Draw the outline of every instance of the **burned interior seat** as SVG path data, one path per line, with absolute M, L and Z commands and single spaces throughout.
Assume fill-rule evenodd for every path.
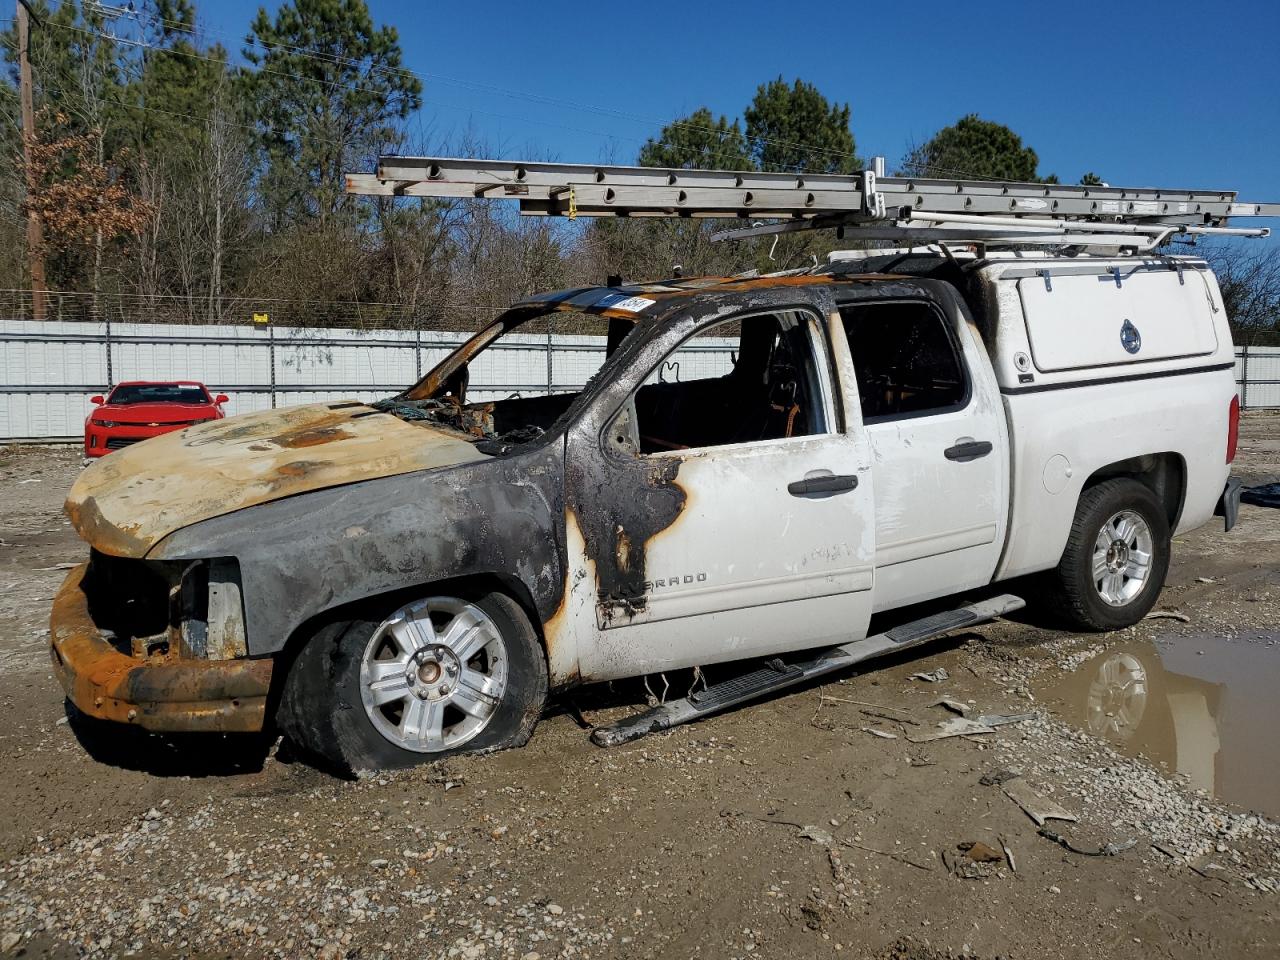
M 742 319 L 733 369 L 723 376 L 689 380 L 663 380 L 645 385 L 636 393 L 636 409 L 642 452 L 706 447 L 812 434 L 813 411 L 806 377 L 797 364 L 795 343 L 806 336 L 804 328 L 783 329 L 777 316 L 764 315 Z M 677 358 L 663 368 L 661 375 L 680 376 Z

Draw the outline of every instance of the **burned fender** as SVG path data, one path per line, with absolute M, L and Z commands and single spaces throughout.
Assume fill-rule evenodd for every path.
M 562 441 L 554 440 L 513 456 L 359 482 L 274 501 L 207 520 L 170 534 L 148 554 L 148 559 L 189 559 L 232 555 L 239 561 L 243 591 L 249 655 L 277 653 L 300 627 L 327 611 L 367 599 L 444 580 L 475 575 L 497 575 L 517 581 L 533 605 L 536 619 L 545 622 L 559 606 L 564 590 L 563 561 Z

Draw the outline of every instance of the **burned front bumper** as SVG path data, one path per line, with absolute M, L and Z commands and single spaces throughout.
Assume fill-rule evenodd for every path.
M 82 585 L 89 564 L 83 564 L 71 571 L 55 597 L 51 618 L 51 657 L 54 670 L 68 698 L 84 713 L 97 718 L 128 723 L 153 731 L 255 732 L 263 729 L 273 664 L 272 659 L 207 660 L 166 653 L 144 657 L 129 656 L 118 650 L 94 623 Z

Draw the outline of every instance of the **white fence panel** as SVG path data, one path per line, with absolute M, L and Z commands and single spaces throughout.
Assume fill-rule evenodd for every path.
M 1246 348 L 1237 348 L 1236 377 L 1244 408 L 1251 409 L 1280 407 L 1280 347 L 1260 347 L 1253 346 Z
M 350 398 L 368 401 L 388 396 L 412 383 L 470 335 L 462 332 L 116 323 L 9 320 L 0 320 L 0 440 L 80 438 L 92 397 L 110 384 L 128 380 L 194 379 L 230 396 L 228 415 L 281 406 Z M 523 333 L 510 335 L 478 357 L 472 368 L 470 394 L 477 400 L 498 399 L 517 391 L 579 389 L 604 360 L 606 338 L 586 335 Z M 1245 408 L 1280 407 L 1280 347 L 1237 348 L 1236 377 Z M 732 341 L 708 338 L 685 347 L 679 358 L 681 369 L 658 374 L 687 380 L 722 373 L 731 365 Z

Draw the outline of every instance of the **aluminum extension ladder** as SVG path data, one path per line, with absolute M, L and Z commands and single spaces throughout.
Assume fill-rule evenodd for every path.
M 859 236 L 876 239 L 971 240 L 987 243 L 1092 246 L 1150 249 L 1174 235 L 1227 234 L 1251 237 L 1269 236 L 1267 227 L 1230 228 L 1231 217 L 1280 217 L 1280 203 L 1244 202 L 1234 191 L 1138 188 L 877 176 L 884 163 L 878 157 L 873 168 L 849 175 L 747 172 L 441 158 L 383 156 L 374 174 L 347 174 L 346 192 L 358 195 L 515 200 L 521 214 L 534 216 L 743 218 L 754 225 L 719 233 L 719 240 L 820 228 L 853 228 Z

